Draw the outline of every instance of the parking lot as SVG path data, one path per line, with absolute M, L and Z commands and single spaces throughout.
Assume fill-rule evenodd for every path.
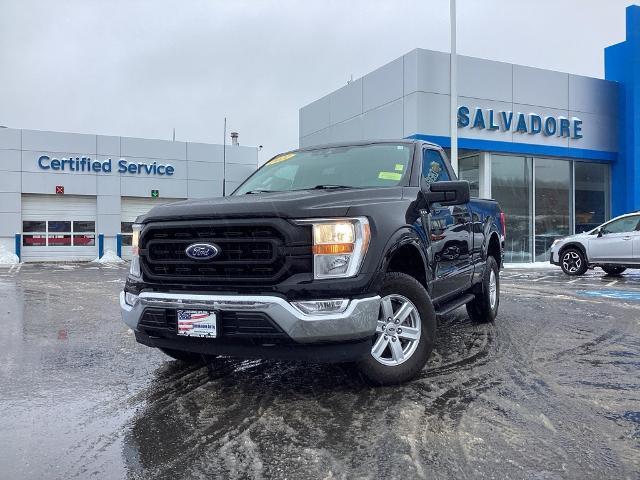
M 442 320 L 435 353 L 419 380 L 399 387 L 369 388 L 349 366 L 218 359 L 210 368 L 184 367 L 156 351 L 136 344 L 132 334 L 120 320 L 117 296 L 122 287 L 127 266 L 98 266 L 89 264 L 25 265 L 0 269 L 0 400 L 5 410 L 0 418 L 0 461 L 2 478 L 536 478 L 639 478 L 640 467 L 640 271 L 628 271 L 620 277 L 608 277 L 598 269 L 578 278 L 567 277 L 558 269 L 503 269 L 500 313 L 494 325 L 472 325 L 462 308 Z

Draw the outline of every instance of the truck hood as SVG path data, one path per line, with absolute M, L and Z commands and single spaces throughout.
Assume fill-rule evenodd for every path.
M 156 221 L 234 218 L 258 218 L 271 217 L 294 218 L 331 217 L 346 216 L 350 207 L 357 205 L 398 201 L 402 198 L 403 187 L 384 188 L 317 190 L 307 190 L 252 194 L 244 195 L 181 201 L 155 207 L 146 214 L 137 218 L 137 222 L 144 223 Z

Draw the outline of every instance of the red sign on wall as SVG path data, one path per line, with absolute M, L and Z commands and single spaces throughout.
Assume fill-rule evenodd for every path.
M 55 188 L 56 195 L 57 194 L 64 194 L 64 186 L 58 185 Z

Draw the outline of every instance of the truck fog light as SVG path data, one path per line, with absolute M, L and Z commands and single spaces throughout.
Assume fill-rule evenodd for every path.
M 332 314 L 345 312 L 350 300 L 344 299 L 333 299 L 331 300 L 322 300 L 310 301 L 290 302 L 293 306 L 304 314 L 313 315 Z
M 347 272 L 348 270 L 352 255 L 318 255 L 314 257 L 316 271 L 323 272 L 327 276 L 341 276 Z
M 130 306 L 134 307 L 138 300 L 138 296 L 134 294 L 129 292 L 125 292 L 125 303 Z

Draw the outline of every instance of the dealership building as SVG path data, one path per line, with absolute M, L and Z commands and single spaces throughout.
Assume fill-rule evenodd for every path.
M 497 199 L 506 212 L 507 226 L 506 261 L 511 262 L 546 261 L 553 239 L 593 228 L 613 216 L 640 209 L 640 6 L 630 6 L 626 12 L 626 40 L 604 49 L 605 80 L 465 56 L 457 56 L 457 124 L 460 178 L 471 181 L 472 195 Z M 448 148 L 450 143 L 450 53 L 416 49 L 300 109 L 299 142 L 301 147 L 344 141 L 389 138 L 414 138 L 427 140 Z
M 234 145 L 221 145 L 111 136 L 0 128 L 0 248 L 18 254 L 22 261 L 52 261 L 93 260 L 109 249 L 126 258 L 130 252 L 132 222 L 155 205 L 185 199 L 221 196 L 225 179 L 225 193 L 230 192 L 258 167 L 258 148 Z

